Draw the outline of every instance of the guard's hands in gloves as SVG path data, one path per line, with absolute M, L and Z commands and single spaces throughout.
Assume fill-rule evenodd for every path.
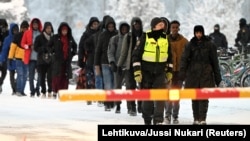
M 173 76 L 174 75 L 170 72 L 167 72 L 166 75 L 167 82 L 170 82 L 172 80 Z
M 115 63 L 113 62 L 111 62 L 110 65 L 112 71 L 115 72 L 117 71 L 117 67 Z
M 141 83 L 142 79 L 142 77 L 141 70 L 138 70 L 134 72 L 134 78 L 137 83 Z

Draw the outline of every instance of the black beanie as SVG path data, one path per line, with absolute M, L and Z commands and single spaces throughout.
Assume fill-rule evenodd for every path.
M 219 24 L 216 24 L 213 26 L 217 28 L 220 29 L 220 25 Z
M 198 31 L 202 32 L 203 36 L 205 34 L 204 31 L 204 29 L 202 25 L 196 25 L 194 28 L 194 35 L 196 31 L 197 33 Z
M 247 22 L 245 18 L 241 18 L 239 21 L 240 24 L 245 25 L 247 24 Z
M 8 27 L 8 24 L 6 19 L 0 19 L 0 25 L 3 26 Z
M 29 27 L 29 23 L 25 20 L 21 23 L 21 28 L 28 28 Z
M 156 17 L 151 20 L 151 24 L 149 25 L 151 25 L 151 29 L 153 29 L 158 23 L 162 22 L 162 19 L 158 17 Z

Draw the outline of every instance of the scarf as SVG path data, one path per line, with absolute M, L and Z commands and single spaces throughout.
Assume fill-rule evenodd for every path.
M 68 57 L 68 42 L 69 44 L 68 37 L 67 36 L 63 36 L 62 34 L 61 38 L 63 50 L 63 56 L 65 61 Z

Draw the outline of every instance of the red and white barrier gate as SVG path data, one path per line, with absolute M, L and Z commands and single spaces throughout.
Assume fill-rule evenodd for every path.
M 117 89 L 109 90 L 87 89 L 65 90 L 60 90 L 59 93 L 59 97 L 60 101 L 82 101 L 80 100 L 89 101 L 108 101 L 129 100 L 136 100 L 134 99 L 141 100 L 170 100 L 191 99 L 198 99 L 219 98 L 250 98 L 250 89 L 249 87 L 247 88 L 213 88 L 191 89 L 153 89 L 131 90 L 125 90 Z

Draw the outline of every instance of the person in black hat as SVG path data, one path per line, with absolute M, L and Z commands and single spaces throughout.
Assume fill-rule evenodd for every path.
M 134 74 L 134 78 L 137 84 L 141 84 L 141 89 L 159 89 L 166 88 L 166 81 L 171 81 L 172 77 L 172 68 L 173 66 L 172 61 L 172 57 L 170 44 L 167 38 L 167 34 L 164 31 L 164 23 L 162 19 L 158 17 L 156 17 L 151 20 L 151 30 L 147 31 L 148 32 L 142 34 L 142 36 L 138 42 L 137 40 L 136 46 L 132 54 L 132 59 Z M 164 106 L 165 102 L 163 101 L 155 101 L 150 100 L 146 101 L 142 101 L 142 116 L 146 125 L 152 124 L 152 119 L 154 125 L 161 124 L 163 123 L 164 110 Z
M 247 51 L 249 47 L 248 46 L 249 41 L 250 43 L 250 30 L 247 24 L 247 22 L 245 18 L 241 18 L 239 21 L 239 28 L 240 28 L 238 32 L 237 31 L 237 36 L 235 40 L 235 46 L 239 48 L 237 49 L 241 52 L 240 53 L 244 54 L 244 58 L 248 58 L 247 55 Z
M 209 37 L 211 37 L 212 41 L 217 47 L 217 49 L 221 48 L 226 50 L 228 48 L 228 44 L 227 39 L 225 35 L 226 34 L 221 33 L 220 30 L 220 26 L 219 24 L 215 24 L 214 27 L 214 32 L 210 34 L 209 33 Z
M 185 84 L 184 88 L 186 89 L 193 88 L 212 88 L 216 86 L 218 87 L 221 81 L 221 75 L 218 61 L 217 52 L 215 44 L 211 42 L 210 38 L 207 36 L 205 36 L 205 32 L 203 26 L 201 25 L 196 25 L 194 28 L 194 36 L 187 45 L 182 55 L 180 66 L 180 72 L 179 77 L 180 81 L 185 81 Z M 192 104 L 193 116 L 194 120 L 193 124 L 196 124 L 205 125 L 207 116 L 209 99 L 208 101 L 208 99 L 199 100 L 195 99 L 192 99 Z

